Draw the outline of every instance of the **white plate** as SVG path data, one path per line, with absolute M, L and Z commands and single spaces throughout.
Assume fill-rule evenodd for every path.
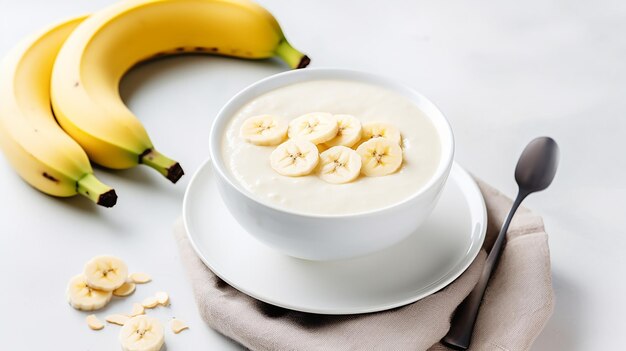
M 475 182 L 458 164 L 454 165 L 441 198 L 431 216 L 413 235 L 396 245 L 382 251 L 362 257 L 347 260 L 326 262 L 309 261 L 286 256 L 260 243 L 240 227 L 224 206 L 217 190 L 210 159 L 196 172 L 186 191 L 183 207 L 183 217 L 188 236 L 195 250 L 204 263 L 220 278 L 243 293 L 270 304 L 299 311 L 323 314 L 353 314 L 379 311 L 394 308 L 416 301 L 441 289 L 458 277 L 470 264 L 479 252 L 485 237 L 486 227 L 486 211 L 483 198 Z

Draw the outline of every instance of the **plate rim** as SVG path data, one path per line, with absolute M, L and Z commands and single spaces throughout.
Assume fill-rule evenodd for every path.
M 468 192 L 477 195 L 477 205 L 479 205 L 478 221 L 482 227 L 477 241 L 472 241 L 464 256 L 460 257 L 459 262 L 439 279 L 420 290 L 424 292 L 408 298 L 391 302 L 364 307 L 354 307 L 338 309 L 313 308 L 294 305 L 283 301 L 279 301 L 266 296 L 262 296 L 236 284 L 226 277 L 217 272 L 198 247 L 189 228 L 189 205 L 191 190 L 196 183 L 200 173 L 208 167 L 212 167 L 212 161 L 209 156 L 195 171 L 186 188 L 183 200 L 182 217 L 185 234 L 197 256 L 211 272 L 232 287 L 242 293 L 257 300 L 279 307 L 300 312 L 328 315 L 352 315 L 385 311 L 407 305 L 420 300 L 441 290 L 456 280 L 474 261 L 478 255 L 486 237 L 487 223 L 487 212 L 484 198 L 476 182 L 466 170 L 454 160 L 451 171 L 459 172 L 461 181 L 460 187 L 466 199 Z M 447 177 L 446 186 L 451 177 Z

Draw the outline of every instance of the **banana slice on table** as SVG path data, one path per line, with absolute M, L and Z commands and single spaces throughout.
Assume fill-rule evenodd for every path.
M 81 274 L 70 279 L 67 289 L 67 297 L 69 302 L 72 307 L 79 310 L 88 311 L 96 310 L 102 308 L 111 300 L 112 292 L 95 289 L 88 286 L 83 275 Z
M 92 314 L 86 317 L 86 321 L 89 328 L 93 330 L 100 330 L 104 328 L 104 324 L 98 319 L 96 315 Z
M 401 166 L 403 159 L 403 155 L 402 150 L 398 143 L 389 139 L 382 137 L 378 137 L 369 140 L 361 144 L 356 151 L 360 156 L 362 160 L 361 174 L 362 173 L 367 176 L 381 176 L 393 173 Z
M 186 329 L 189 329 L 185 322 L 179 319 L 173 318 L 170 323 L 171 328 L 174 333 L 177 334 Z
M 334 138 L 328 141 L 323 144 L 329 147 L 337 146 L 341 145 L 342 146 L 351 147 L 357 143 L 361 138 L 362 128 L 361 123 L 358 119 L 351 115 L 344 114 L 334 115 L 338 125 L 338 130 L 337 134 Z
M 380 137 L 386 138 L 395 143 L 399 145 L 401 144 L 401 135 L 398 129 L 394 126 L 390 124 L 382 122 L 370 122 L 362 124 L 362 139 L 366 141 L 367 140 Z
M 112 256 L 98 256 L 93 258 L 85 265 L 83 274 L 89 287 L 107 291 L 113 291 L 120 287 L 125 283 L 128 276 L 128 270 L 126 264 L 119 258 Z
M 253 144 L 261 146 L 271 146 L 280 144 L 285 138 L 287 134 L 288 124 L 274 116 L 265 114 L 249 118 L 243 122 L 240 131 L 240 136 L 247 141 Z
M 319 162 L 319 153 L 315 144 L 307 140 L 301 139 L 291 139 L 279 145 L 271 154 L 270 159 L 271 167 L 280 174 L 286 176 L 293 176 L 293 177 L 306 175 L 312 172 Z
M 106 317 L 105 320 L 110 323 L 122 326 L 132 317 L 128 317 L 130 316 L 119 314 L 114 314 Z
M 318 169 L 318 174 L 321 179 L 327 182 L 337 184 L 347 183 L 357 178 L 360 173 L 362 161 L 360 156 L 356 151 L 345 146 L 335 146 L 320 154 L 320 163 Z
M 336 136 L 339 128 L 336 118 L 335 119 L 331 113 L 313 112 L 298 117 L 289 123 L 288 134 L 289 138 L 302 138 L 310 141 L 315 144 L 323 143 L 332 139 Z
M 140 315 L 132 318 L 125 322 L 119 333 L 119 338 L 123 351 L 157 351 L 161 349 L 164 343 L 164 328 L 158 319 L 150 317 L 144 315 Z
M 127 281 L 121 286 L 113 291 L 113 295 L 120 297 L 124 297 L 129 295 L 133 293 L 134 292 L 136 288 L 136 284 L 133 282 L 129 282 Z
M 139 284 L 144 284 L 150 282 L 152 279 L 150 275 L 146 273 L 138 272 L 129 275 L 129 279 L 134 283 Z

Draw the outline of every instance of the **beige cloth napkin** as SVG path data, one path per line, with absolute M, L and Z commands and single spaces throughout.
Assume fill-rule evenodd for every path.
M 188 272 L 201 316 L 213 328 L 252 350 L 448 350 L 438 342 L 447 333 L 451 316 L 456 307 L 469 293 L 477 281 L 487 254 L 482 250 L 468 269 L 454 282 L 440 291 L 412 304 L 385 312 L 347 316 L 325 316 L 287 310 L 258 301 L 232 288 L 212 273 L 196 255 L 187 238 L 181 221 L 177 221 L 175 232 L 181 257 Z M 512 221 L 508 234 L 508 240 L 499 265 L 488 286 L 473 336 L 471 350 L 528 350 L 553 312 L 553 299 L 548 242 L 541 217 L 521 207 Z M 490 248 L 511 205 L 510 199 L 479 180 L 479 185 L 486 201 L 489 220 L 485 248 Z

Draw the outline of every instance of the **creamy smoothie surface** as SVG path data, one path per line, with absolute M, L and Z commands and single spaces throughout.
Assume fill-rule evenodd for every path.
M 417 106 L 407 98 L 398 93 L 372 84 L 343 80 L 317 80 L 290 85 L 269 92 L 250 101 L 235 114 L 227 127 L 222 142 L 222 154 L 225 164 L 235 180 L 256 199 L 283 209 L 306 214 L 327 215 L 353 214 L 367 212 L 402 202 L 420 190 L 434 174 L 441 156 L 439 136 L 433 124 Z M 402 134 L 403 163 L 399 170 L 386 176 L 372 177 L 361 175 L 353 181 L 343 184 L 331 184 L 313 175 L 295 177 L 281 176 L 270 167 L 270 155 L 277 146 L 259 146 L 248 143 L 240 137 L 240 128 L 245 120 L 256 115 L 271 114 L 287 122 L 305 114 L 318 111 L 336 114 L 348 114 L 358 118 L 363 123 L 378 121 L 394 125 Z

